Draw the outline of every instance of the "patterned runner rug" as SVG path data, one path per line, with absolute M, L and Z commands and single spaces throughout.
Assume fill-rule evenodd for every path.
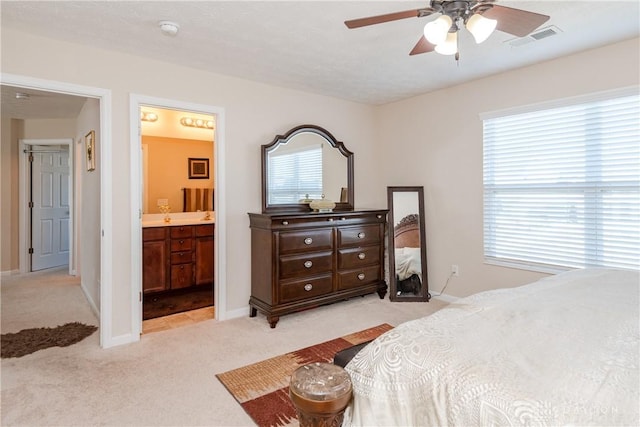
M 281 427 L 298 425 L 295 409 L 289 398 L 289 383 L 291 374 L 299 367 L 309 363 L 318 362 L 332 362 L 334 354 L 344 349 L 375 338 L 394 327 L 390 325 L 383 324 L 309 347 L 278 356 L 253 364 L 216 375 L 216 376 L 259 427 Z

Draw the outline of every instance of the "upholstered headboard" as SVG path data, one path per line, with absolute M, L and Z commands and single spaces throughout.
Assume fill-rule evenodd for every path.
M 420 247 L 419 217 L 417 214 L 411 214 L 404 217 L 394 228 L 394 244 L 396 249 L 407 247 L 418 248 Z

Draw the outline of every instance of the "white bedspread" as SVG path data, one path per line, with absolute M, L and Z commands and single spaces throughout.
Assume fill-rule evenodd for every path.
M 396 249 L 394 253 L 395 257 L 396 275 L 398 276 L 398 280 L 404 280 L 410 277 L 414 274 L 418 275 L 421 283 L 423 282 L 422 278 L 421 257 L 421 248 L 404 247 Z
M 599 269 L 588 269 L 562 273 L 522 287 L 484 292 L 460 300 L 430 316 L 402 324 L 378 338 L 357 355 L 346 367 L 353 380 L 354 399 L 345 414 L 344 425 L 365 426 L 499 426 L 617 425 L 640 426 L 639 315 L 640 274 L 636 272 Z

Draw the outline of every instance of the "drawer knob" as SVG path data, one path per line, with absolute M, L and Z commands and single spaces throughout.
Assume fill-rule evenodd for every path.
M 364 232 L 360 232 L 359 234 L 358 232 L 358 238 L 363 239 L 365 237 L 365 233 Z
M 313 285 L 309 283 L 308 283 L 304 286 L 304 290 L 307 291 L 311 291 L 313 287 Z
M 363 273 L 359 273 L 361 274 L 358 274 L 357 278 L 360 280 L 364 280 L 365 276 L 365 274 Z
M 311 268 L 313 264 L 312 261 L 308 260 L 306 262 L 305 260 L 304 266 L 307 268 Z
M 309 245 L 313 243 L 313 239 L 309 237 L 304 239 L 304 243 L 307 245 Z
M 383 218 L 382 217 L 382 216 L 383 215 L 379 214 L 375 216 L 379 219 Z
M 180 240 L 179 242 L 180 244 L 184 244 L 184 240 Z
M 364 260 L 366 256 L 365 253 L 360 253 L 359 252 L 358 257 L 360 260 Z
M 285 220 L 283 221 L 282 222 L 283 225 L 288 225 L 289 223 L 289 222 Z

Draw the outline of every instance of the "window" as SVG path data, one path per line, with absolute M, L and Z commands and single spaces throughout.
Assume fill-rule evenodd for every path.
M 640 98 L 637 91 L 613 94 L 547 109 L 483 117 L 484 139 L 484 252 L 486 262 L 546 271 L 597 266 L 640 269 Z
M 269 156 L 269 169 L 270 173 L 268 177 L 269 183 L 269 204 L 288 204 L 297 203 L 304 198 L 321 199 L 323 185 L 322 178 L 322 145 L 316 145 L 299 150 L 280 151 Z

